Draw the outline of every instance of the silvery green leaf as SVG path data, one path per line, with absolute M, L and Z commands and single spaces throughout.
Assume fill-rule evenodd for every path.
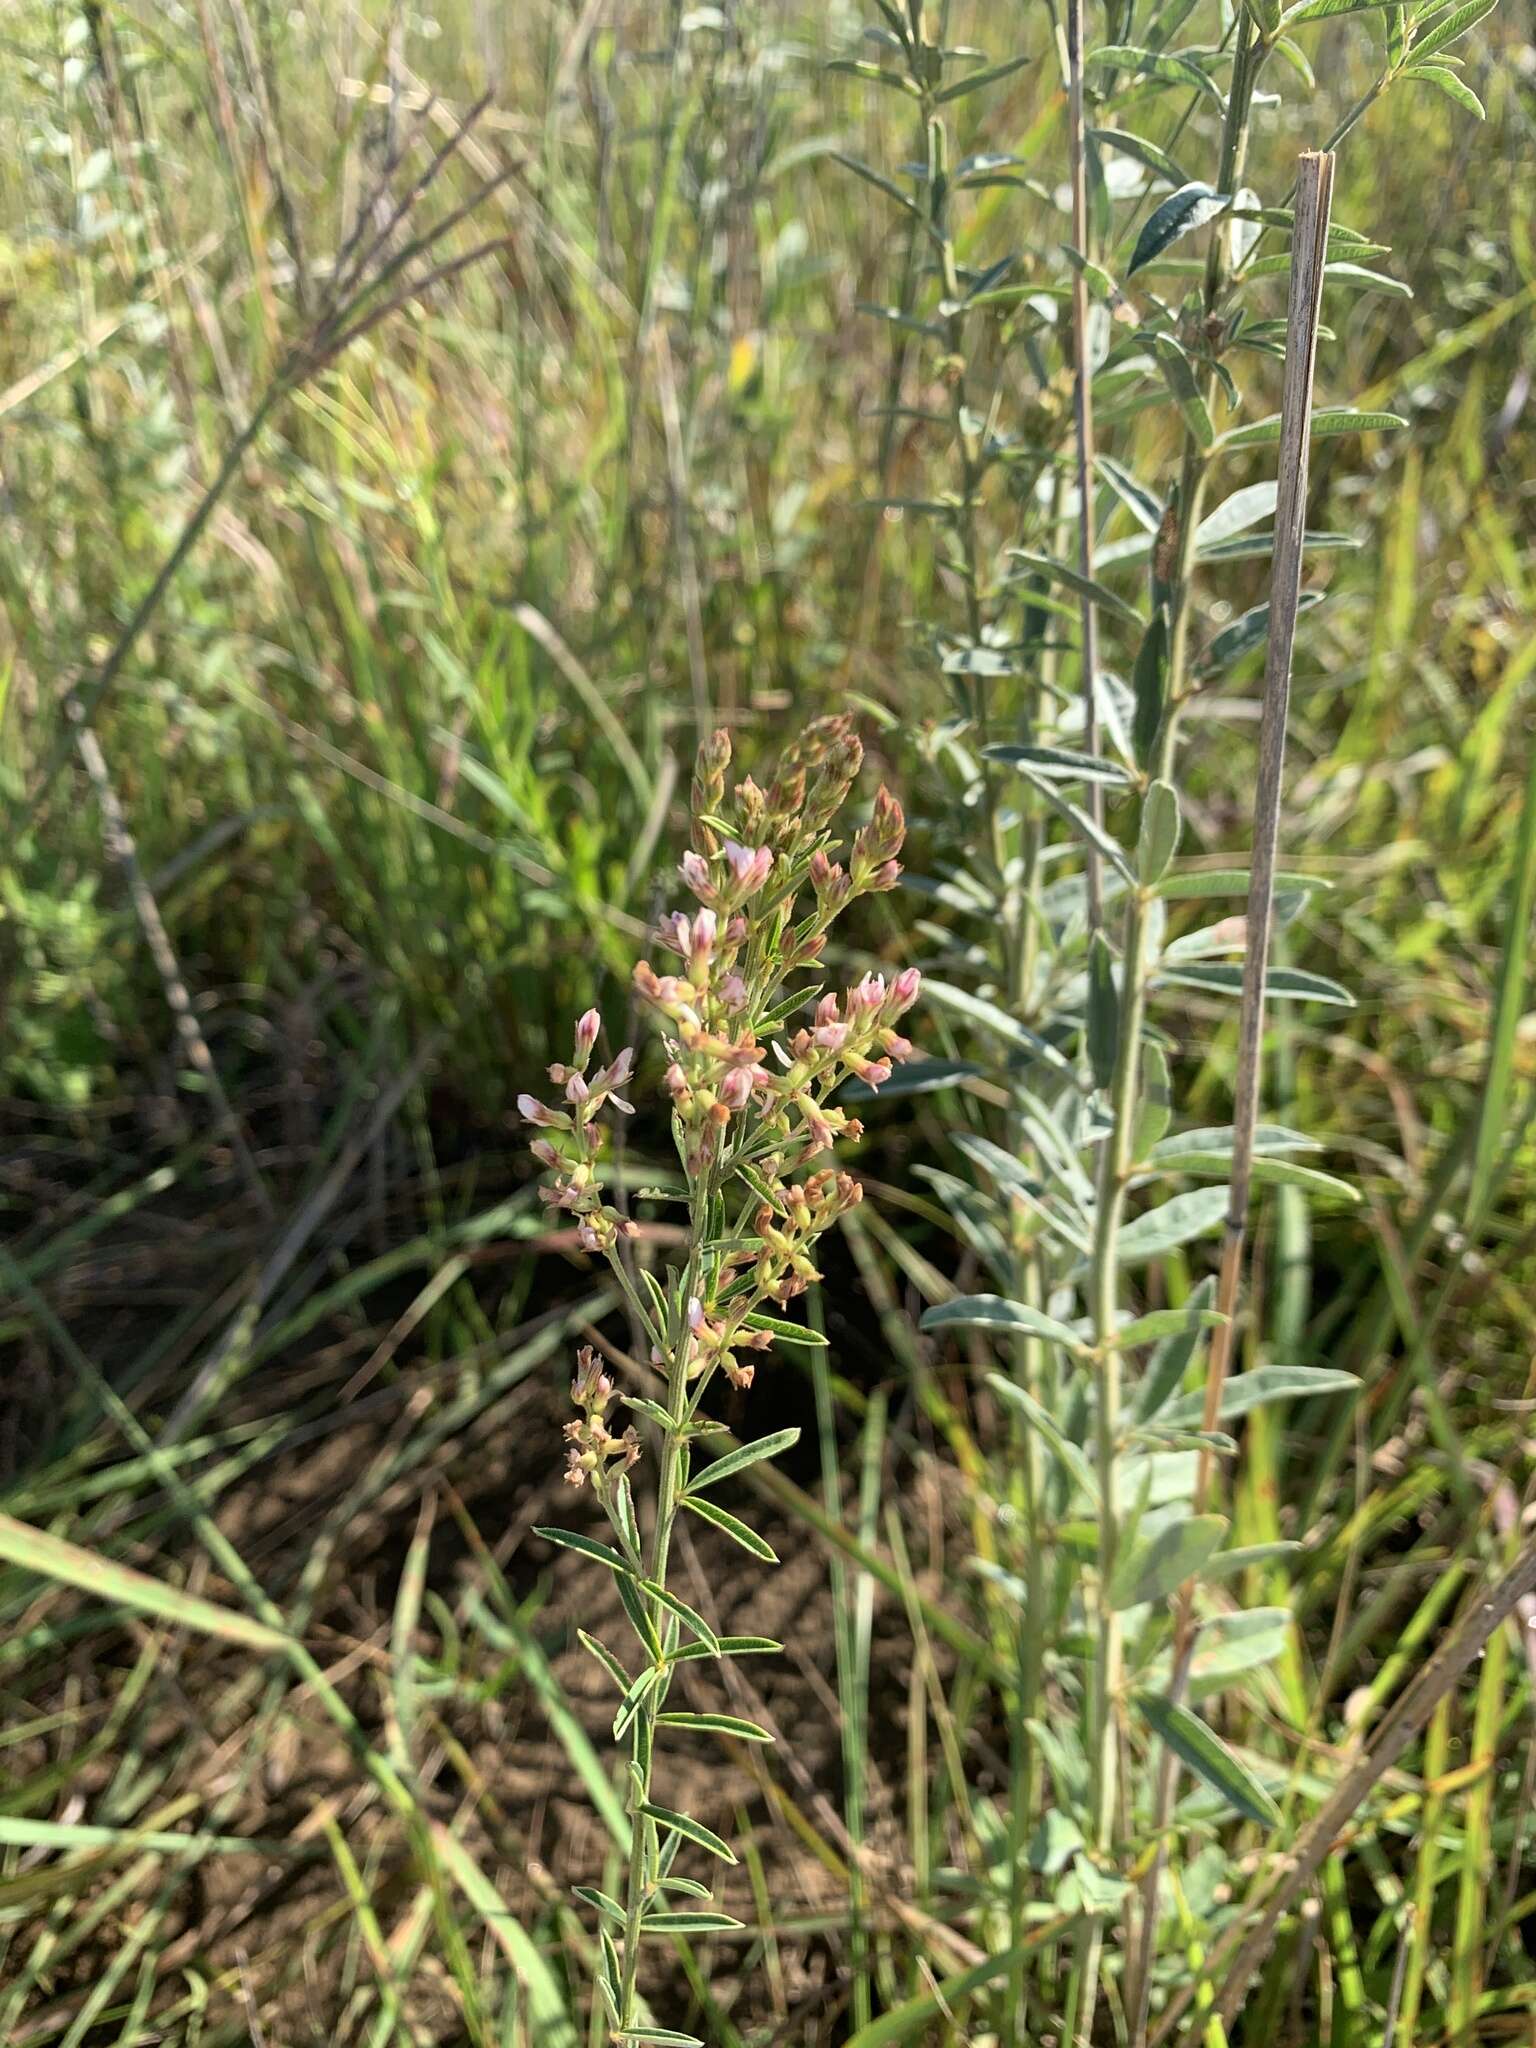
M 1133 669 L 1132 682 L 1135 704 L 1132 733 L 1137 762 L 1145 769 L 1152 762 L 1162 724 L 1165 706 L 1168 629 L 1166 612 L 1160 607 L 1153 615 L 1142 638 Z
M 1323 1002 L 1346 1008 L 1354 1008 L 1355 998 L 1339 984 L 1321 976 L 1291 968 L 1272 968 L 1266 978 L 1267 999 Z M 1191 965 L 1176 972 L 1158 973 L 1158 985 L 1170 984 L 1229 994 L 1241 994 L 1243 971 L 1240 967 L 1214 963 L 1206 965 Z
M 1054 781 L 1079 782 L 1123 787 L 1130 781 L 1126 771 L 1112 761 L 1060 747 L 996 744 L 983 748 L 984 757 L 1007 765 L 1030 769 L 1035 774 Z
M 1233 493 L 1201 521 L 1195 536 L 1196 551 L 1200 553 L 1274 516 L 1278 494 L 1278 483 L 1270 481 L 1241 488 Z
M 1065 585 L 1079 595 L 1087 597 L 1096 607 L 1132 624 L 1142 625 L 1142 616 L 1135 607 L 1095 579 L 1084 577 L 1075 567 L 1054 558 L 1019 548 L 1009 548 L 1009 558 L 1021 564 L 1026 575 L 1042 577 L 1049 581 Z
M 1146 220 L 1138 237 L 1126 274 L 1130 276 L 1157 257 L 1165 248 L 1184 235 L 1206 225 L 1221 214 L 1231 203 L 1229 196 L 1216 193 L 1211 186 L 1191 180 L 1160 203 Z
M 962 1296 L 929 1308 L 923 1313 L 920 1327 L 927 1332 L 951 1328 L 980 1328 L 1038 1336 L 1063 1346 L 1073 1353 L 1080 1353 L 1086 1347 L 1073 1329 L 1031 1305 L 995 1295 Z
M 1364 433 L 1400 429 L 1408 423 L 1401 417 L 1384 411 L 1365 411 L 1347 407 L 1318 409 L 1312 413 L 1310 431 L 1313 440 L 1351 433 Z M 1255 422 L 1228 429 L 1215 445 L 1222 453 L 1278 442 L 1281 431 L 1281 415 L 1275 414 Z
M 1144 797 L 1137 850 L 1138 879 L 1144 887 L 1156 884 L 1166 871 L 1177 849 L 1181 827 L 1180 810 L 1177 795 L 1169 783 L 1159 779 L 1151 783 Z
M 1051 1416 L 1025 1389 L 997 1372 L 986 1375 L 988 1385 L 1006 1402 L 1019 1410 L 1031 1426 L 1049 1446 L 1088 1498 L 1096 1502 L 1098 1498 L 1097 1482 L 1091 1465 L 1083 1450 L 1065 1435 Z
M 1230 1190 L 1224 1186 L 1190 1191 L 1138 1216 L 1120 1231 L 1115 1253 L 1121 1265 L 1141 1264 L 1221 1228 L 1224 1219 Z
M 1135 1704 L 1152 1728 L 1196 1775 L 1222 1795 L 1239 1814 L 1268 1828 L 1280 1824 L 1279 1808 L 1255 1776 L 1215 1734 L 1213 1730 L 1187 1708 L 1159 1695 L 1140 1692 L 1134 1695 Z
M 1193 1291 L 1183 1309 L 1184 1326 L 1161 1339 L 1146 1371 L 1137 1387 L 1133 1405 L 1138 1420 L 1144 1423 L 1157 1419 L 1181 1386 L 1197 1347 L 1208 1317 L 1215 1313 L 1211 1306 L 1215 1295 L 1215 1281 L 1207 1276 Z
M 1199 1515 L 1167 1522 L 1150 1537 L 1130 1543 L 1117 1557 L 1107 1590 L 1113 1608 L 1122 1610 L 1165 1598 L 1197 1573 L 1226 1537 L 1228 1522 L 1219 1515 Z
M 1358 1391 L 1361 1383 L 1355 1375 L 1333 1368 L 1280 1365 L 1265 1365 L 1227 1379 L 1222 1391 L 1217 1419 L 1231 1421 L 1260 1406 L 1276 1402 L 1323 1395 Z M 1167 1408 L 1161 1419 L 1175 1426 L 1201 1420 L 1204 1410 L 1204 1395 L 1193 1394 Z
M 1246 867 L 1193 869 L 1166 876 L 1158 886 L 1158 895 L 1165 900 L 1193 900 L 1226 896 L 1247 896 L 1251 881 L 1251 871 Z M 1314 893 L 1330 890 L 1334 885 L 1324 878 L 1287 870 L 1275 873 L 1276 891 Z
M 1096 930 L 1090 940 L 1086 1013 L 1086 1039 L 1089 1061 L 1096 1085 L 1102 1089 L 1108 1087 L 1114 1074 L 1119 1034 L 1119 1003 L 1110 948 L 1102 930 Z

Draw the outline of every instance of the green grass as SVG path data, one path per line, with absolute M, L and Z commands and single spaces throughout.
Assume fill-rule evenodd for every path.
M 889 167 L 913 154 L 905 101 L 820 68 L 857 27 L 840 14 L 745 3 L 729 38 L 670 9 L 443 6 L 435 19 L 309 4 L 75 10 L 25 1 L 0 24 L 0 738 L 5 1411 L 0 1457 L 0 2038 L 33 2043 L 587 2042 L 595 1924 L 564 1887 L 597 1877 L 622 1819 L 603 1704 L 585 1690 L 576 1585 L 527 1535 L 559 1512 L 554 1401 L 589 1324 L 623 1332 L 582 1261 L 544 1239 L 506 1116 L 590 1000 L 618 1015 L 638 936 L 663 900 L 701 714 L 730 721 L 750 759 L 820 710 L 853 707 L 915 823 L 911 867 L 930 872 L 969 843 L 930 645 L 965 593 L 915 504 L 955 485 L 945 434 L 880 417 L 903 356 L 853 310 L 912 286 L 905 237 L 831 152 Z M 1289 1613 L 1281 1655 L 1223 1701 L 1215 1726 L 1300 1826 L 1517 1539 L 1532 1483 L 1531 781 L 1533 130 L 1529 28 L 1506 9 L 1462 45 L 1487 125 L 1427 89 L 1386 92 L 1341 154 L 1334 217 L 1382 242 L 1413 297 L 1331 294 L 1322 397 L 1403 414 L 1406 434 L 1313 449 L 1313 518 L 1365 542 L 1325 559 L 1330 596 L 1299 642 L 1283 854 L 1335 883 L 1285 933 L 1291 964 L 1349 982 L 1354 1011 L 1289 1011 L 1276 1035 L 1265 1114 L 1316 1133 L 1367 1197 L 1359 1212 L 1267 1195 L 1252 1277 L 1272 1357 L 1359 1375 L 1357 1403 L 1254 1411 L 1226 1506 L 1239 1544 L 1304 1543 L 1254 1560 L 1222 1597 Z M 975 1285 L 946 1212 L 914 1166 L 956 1167 L 951 1128 L 998 1112 L 987 1078 L 870 1113 L 866 1201 L 827 1268 L 828 1353 L 787 1354 L 740 1430 L 804 1424 L 801 1464 L 742 1477 L 780 1555 L 799 1657 L 730 1704 L 788 1738 L 770 1756 L 702 1753 L 699 1811 L 742 1847 L 737 1937 L 684 1939 L 650 1988 L 668 2022 L 724 2044 L 886 2042 L 1049 2037 L 1075 1937 L 1045 1881 L 1006 1888 L 1010 1786 L 1068 1766 L 1006 1724 L 1018 1613 L 1007 1593 L 1029 1433 L 986 1392 L 990 1357 L 919 1337 L 921 1309 Z M 1512 1627 L 1444 1702 L 1281 1925 L 1233 2043 L 1466 2044 L 1527 2037 L 1536 2003 L 1530 1632 Z M 267 1206 L 245 1184 L 205 1085 L 177 1051 L 165 990 L 72 752 L 60 705 L 100 667 L 306 316 L 291 260 L 296 222 L 311 294 L 392 134 L 411 179 L 485 86 L 493 105 L 423 202 L 439 220 L 504 158 L 513 176 L 444 251 L 506 244 L 391 318 L 275 408 L 94 718 L 104 757 Z M 958 147 L 1013 153 L 1049 194 L 1064 176 L 1063 110 L 1045 10 L 953 7 L 950 39 L 1035 61 L 950 111 Z M 1378 77 L 1379 9 L 1311 29 L 1316 126 L 1268 134 L 1256 184 L 1337 123 Z M 1179 1945 L 1159 1957 L 1154 2015 L 1241 1916 L 1213 1844 L 1258 1840 L 1194 1812 Z M 1186 805 L 1198 850 L 1247 846 L 1250 724 L 1192 731 Z M 916 959 L 971 987 L 980 969 L 947 905 L 906 892 L 861 924 L 850 959 Z M 1232 1014 L 1194 993 L 1177 1016 L 1180 1109 L 1198 1125 L 1230 1116 Z M 963 212 L 961 260 L 1030 222 L 1048 272 L 1069 217 L 1004 184 Z M 1039 442 L 1066 445 L 1072 392 L 1009 359 L 1007 390 Z M 985 1067 L 999 1049 L 971 1015 L 928 1004 L 923 1049 Z M 654 1126 L 624 1160 L 632 1190 L 662 1170 Z M 1266 594 L 1254 563 L 1222 582 L 1233 615 Z M 1205 1270 L 1195 1249 L 1160 1268 L 1173 1304 Z M 1174 433 L 1149 414 L 1137 454 L 1165 472 Z

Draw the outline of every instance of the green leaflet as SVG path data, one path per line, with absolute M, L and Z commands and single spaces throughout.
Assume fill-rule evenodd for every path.
M 1278 1401 L 1310 1397 L 1317 1395 L 1358 1391 L 1361 1382 L 1352 1374 L 1333 1368 L 1275 1365 L 1260 1366 L 1229 1379 L 1225 1384 L 1218 1413 L 1220 1421 L 1234 1420 L 1259 1406 Z M 1191 1395 L 1168 1408 L 1161 1419 L 1174 1425 L 1201 1420 L 1204 1410 L 1204 1395 Z
M 1271 1797 L 1249 1770 L 1197 1715 L 1161 1696 L 1140 1691 L 1133 1695 L 1134 1703 L 1152 1728 L 1194 1773 L 1224 1797 L 1236 1812 L 1266 1828 L 1277 1826 L 1282 1816 Z
M 690 1493 L 681 1495 L 681 1505 L 722 1531 L 741 1547 L 764 1563 L 778 1565 L 778 1555 L 766 1541 L 746 1524 L 711 1501 L 701 1499 Z
M 1141 1264 L 1221 1228 L 1228 1203 L 1229 1188 L 1224 1186 L 1192 1190 L 1140 1215 L 1121 1229 L 1116 1254 L 1121 1265 Z
M 1126 274 L 1130 276 L 1151 261 L 1176 240 L 1216 219 L 1231 203 L 1230 197 L 1216 192 L 1208 185 L 1191 180 L 1158 205 L 1145 222 L 1138 237 Z
M 797 1428 L 790 1428 L 775 1433 L 727 1453 L 689 1480 L 687 1494 L 692 1495 L 763 1460 L 772 1458 L 798 1441 L 801 1431 Z
M 1117 1559 L 1108 1590 L 1112 1606 L 1122 1609 L 1165 1598 L 1198 1573 L 1209 1557 L 1218 1549 L 1228 1530 L 1226 1518 L 1216 1515 L 1201 1515 L 1170 1522 L 1146 1540 L 1134 1540 Z
M 735 1864 L 738 1859 L 728 1844 L 710 1829 L 691 1817 L 645 1800 L 639 1810 L 661 1828 L 669 1830 L 729 1864 Z M 649 2033 L 643 2038 L 654 2039 L 655 2035 Z
M 921 1326 L 927 1332 L 949 1328 L 980 1328 L 1035 1335 L 1056 1343 L 1075 1353 L 1085 1350 L 1082 1339 L 1071 1328 L 1032 1306 L 994 1295 L 965 1296 L 930 1308 L 922 1315 Z

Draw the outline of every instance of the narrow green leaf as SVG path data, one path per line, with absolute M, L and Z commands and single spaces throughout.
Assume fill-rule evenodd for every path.
M 292 1640 L 282 1632 L 250 1616 L 183 1591 L 117 1561 L 0 1513 L 0 1559 L 44 1578 L 75 1587 L 98 1600 L 171 1621 L 190 1630 L 266 1652 L 289 1650 Z
M 1190 432 L 1202 450 L 1211 450 L 1216 442 L 1215 430 L 1204 398 L 1188 355 L 1170 335 L 1160 334 L 1154 340 L 1154 349 L 1170 391 Z
M 934 93 L 933 104 L 945 104 L 1001 81 L 1033 60 L 1027 55 L 1020 56 L 994 64 L 960 79 Z
M 1486 120 L 1486 110 L 1475 92 L 1452 70 L 1440 62 L 1408 65 L 1403 75 L 1432 84 L 1446 96 L 1479 120 Z
M 1199 1777 L 1221 1795 L 1240 1815 L 1268 1828 L 1278 1826 L 1281 1816 L 1275 1802 L 1249 1771 L 1204 1722 L 1186 1708 L 1158 1695 L 1138 1691 L 1133 1697 L 1139 1710 L 1168 1747 Z
M 1132 676 L 1134 703 L 1132 738 L 1137 762 L 1143 769 L 1148 768 L 1153 761 L 1164 715 L 1168 650 L 1168 623 L 1166 611 L 1160 606 L 1152 616 L 1138 650 Z
M 1337 1369 L 1274 1364 L 1256 1367 L 1229 1379 L 1223 1388 L 1218 1420 L 1231 1421 L 1260 1406 L 1279 1401 L 1358 1391 L 1361 1384 L 1357 1376 Z M 1162 1419 L 1174 1427 L 1202 1419 L 1204 1410 L 1204 1395 L 1193 1394 L 1167 1408 Z
M 1125 1349 L 1160 1341 L 1169 1337 L 1222 1326 L 1228 1318 L 1212 1310 L 1184 1308 L 1150 1311 L 1117 1329 L 1110 1348 Z
M 976 1328 L 1008 1331 L 1038 1336 L 1061 1345 L 1073 1353 L 1081 1353 L 1085 1348 L 1081 1339 L 1070 1327 L 1030 1305 L 994 1295 L 964 1296 L 932 1307 L 923 1312 L 921 1327 L 926 1333 L 950 1328 Z
M 718 1651 L 710 1653 L 704 1645 L 682 1645 L 670 1655 L 669 1662 L 676 1663 L 695 1660 L 713 1654 L 722 1657 L 759 1654 L 782 1653 L 783 1644 L 773 1639 L 756 1636 L 727 1636 L 718 1638 Z
M 1064 585 L 1080 596 L 1086 596 L 1097 607 L 1130 624 L 1142 625 L 1142 616 L 1133 605 L 1096 580 L 1084 577 L 1077 569 L 1054 558 L 1019 548 L 1010 548 L 1007 552 L 1011 559 L 1021 564 L 1026 574 Z
M 1055 1421 L 1025 1389 L 1001 1374 L 989 1373 L 986 1381 L 1001 1399 L 1020 1410 L 1028 1422 L 1052 1450 L 1089 1499 L 1096 1502 L 1098 1498 L 1098 1486 L 1092 1467 L 1082 1449 L 1065 1435 Z
M 617 1574 L 631 1576 L 631 1568 L 621 1554 L 609 1546 L 581 1533 L 548 1526 L 534 1526 L 531 1533 L 557 1547 L 569 1550 L 600 1564 Z
M 729 1864 L 735 1864 L 738 1859 L 727 1843 L 710 1829 L 691 1817 L 647 1801 L 640 1806 L 641 1813 L 662 1828 L 668 1829 Z M 655 2035 L 646 2035 L 646 2039 L 653 2039 Z
M 1010 765 L 1028 768 L 1046 779 L 1123 787 L 1130 781 L 1126 771 L 1115 763 L 1102 758 L 1059 747 L 998 744 L 984 747 L 984 757 Z
M 745 1326 L 755 1330 L 765 1330 L 771 1333 L 777 1341 L 801 1348 L 821 1349 L 826 1348 L 828 1340 L 819 1332 L 802 1323 L 758 1311 L 751 1311 L 744 1319 Z
M 799 1428 L 789 1428 L 741 1446 L 726 1454 L 689 1480 L 687 1492 L 692 1495 L 764 1460 L 774 1458 L 797 1442 L 801 1433 Z
M 734 1716 L 716 1713 L 662 1712 L 656 1717 L 657 1725 L 700 1732 L 721 1734 L 747 1741 L 770 1743 L 774 1738 L 756 1723 Z
M 577 1629 L 578 1639 L 613 1680 L 622 1694 L 627 1693 L 632 1681 L 630 1675 L 617 1658 L 594 1636 L 584 1630 Z
M 778 1555 L 767 1542 L 746 1524 L 714 1503 L 686 1493 L 681 1498 L 682 1505 L 726 1534 L 741 1547 L 764 1563 L 778 1565 Z
M 673 1591 L 658 1581 L 644 1578 L 639 1582 L 642 1590 L 684 1623 L 713 1654 L 719 1654 L 719 1638 L 705 1618 Z
M 1247 895 L 1251 882 L 1251 872 L 1246 866 L 1233 868 L 1192 870 L 1168 875 L 1159 883 L 1157 893 L 1166 900 L 1192 900 L 1234 895 Z M 1294 871 L 1279 871 L 1274 878 L 1277 893 L 1299 892 L 1312 893 L 1330 890 L 1334 885 L 1328 880 Z
M 1437 24 L 1429 28 L 1412 44 L 1411 55 L 1416 63 L 1428 58 L 1447 48 L 1494 10 L 1499 0 L 1465 0 L 1465 4 L 1454 9 Z
M 1144 1263 L 1220 1228 L 1224 1220 L 1229 1191 L 1226 1186 L 1192 1190 L 1138 1216 L 1123 1228 L 1118 1239 L 1117 1257 L 1120 1264 L 1131 1265 Z
M 720 1912 L 679 1909 L 654 1911 L 644 1917 L 641 1927 L 642 1934 L 697 1934 L 740 1930 L 744 1923 L 730 1915 Z M 656 2040 L 655 2033 L 649 2033 L 645 2039 Z
M 1341 407 L 1315 410 L 1311 418 L 1311 435 L 1314 440 L 1349 433 L 1388 431 L 1403 428 L 1408 422 L 1392 413 Z M 1278 442 L 1281 431 L 1281 416 L 1277 414 L 1230 429 L 1221 436 L 1215 447 L 1222 453 Z
M 1143 803 L 1137 851 L 1138 878 L 1143 886 L 1154 886 L 1164 875 L 1177 849 L 1181 828 L 1180 809 L 1176 793 L 1170 784 L 1162 780 L 1154 780 L 1148 787 Z
M 1086 1015 L 1086 1042 L 1089 1062 L 1095 1083 L 1100 1089 L 1108 1088 L 1115 1070 L 1119 1030 L 1119 1003 L 1110 948 L 1102 930 L 1095 930 L 1089 943 Z
M 1269 1000 L 1295 1000 L 1323 1002 L 1346 1008 L 1354 1007 L 1355 998 L 1339 984 L 1321 976 L 1291 968 L 1270 969 L 1266 979 L 1266 995 Z M 1183 965 L 1176 971 L 1159 972 L 1158 981 L 1228 994 L 1241 994 L 1242 970 L 1240 966 L 1212 963 Z
M 1200 1515 L 1167 1523 L 1149 1539 L 1136 1541 L 1117 1558 L 1108 1589 L 1111 1606 L 1120 1610 L 1165 1598 L 1197 1574 L 1207 1559 L 1218 1549 L 1228 1530 L 1226 1518 L 1215 1515 Z
M 1230 196 L 1217 193 L 1208 185 L 1195 180 L 1185 184 L 1158 205 L 1143 224 L 1127 269 L 1128 277 L 1145 266 L 1176 240 L 1216 219 L 1231 203 Z

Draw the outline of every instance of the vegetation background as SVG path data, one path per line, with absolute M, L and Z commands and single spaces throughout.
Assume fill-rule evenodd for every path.
M 86 6 L 14 0 L 0 21 L 0 791 L 4 1266 L 0 1273 L 0 1508 L 88 1550 L 236 1607 L 242 1568 L 318 1661 L 305 1679 L 100 1575 L 88 1600 L 14 1562 L 0 1573 L 0 2037 L 10 2042 L 531 2040 L 526 1934 L 579 1984 L 591 1944 L 565 1887 L 601 1864 L 613 1809 L 604 1713 L 572 1637 L 591 1593 L 526 1536 L 557 1509 L 559 1399 L 575 1340 L 609 1305 L 585 1259 L 545 1228 L 508 1114 L 589 1001 L 622 1016 L 635 944 L 661 905 L 697 730 L 719 716 L 749 759 L 823 710 L 851 708 L 914 821 L 913 869 L 944 839 L 940 728 L 952 709 L 919 628 L 954 604 L 931 521 L 870 497 L 926 501 L 948 484 L 921 423 L 883 421 L 893 350 L 855 309 L 891 298 L 900 257 L 887 212 L 833 157 L 900 162 L 904 110 L 825 65 L 856 50 L 862 22 L 843 5 L 404 7 L 253 0 Z M 1292 936 L 1297 961 L 1347 980 L 1358 1007 L 1300 1017 L 1286 1043 L 1295 1114 L 1367 1195 L 1289 1240 L 1297 1348 L 1369 1380 L 1317 1484 L 1318 1422 L 1244 1480 L 1243 1513 L 1307 1541 L 1277 1584 L 1318 1753 L 1335 1759 L 1418 1657 L 1481 1562 L 1506 1554 L 1530 1487 L 1536 1216 L 1520 882 L 1531 861 L 1536 47 L 1521 7 L 1482 20 L 1464 50 L 1486 124 L 1429 90 L 1382 93 L 1341 158 L 1335 217 L 1370 230 L 1408 291 L 1331 300 L 1319 399 L 1392 407 L 1408 431 L 1314 451 L 1313 516 L 1364 543 L 1327 559 L 1329 598 L 1300 645 L 1284 841 L 1336 887 Z M 851 1969 L 893 2006 L 955 1968 L 943 1902 L 909 1883 L 935 1838 L 966 1837 L 994 1762 L 956 1650 L 923 1617 L 966 1610 L 971 1383 L 914 1334 L 955 1256 L 910 1194 L 912 1165 L 944 1156 L 944 1127 L 923 1099 L 869 1117 L 864 1222 L 829 1259 L 830 1375 L 790 1353 L 752 1397 L 751 1426 L 807 1425 L 768 1506 L 784 1566 L 752 1616 L 790 1650 L 760 1692 L 786 1739 L 774 1757 L 700 1756 L 700 1799 L 743 1832 L 745 1942 L 680 1944 L 678 1993 L 711 2043 L 848 2040 Z M 1529 1841 L 1534 1643 L 1499 1637 L 1281 1943 L 1265 2039 L 1390 2039 L 1410 1907 L 1425 1978 L 1418 2039 L 1529 2039 L 1536 2019 L 1536 1850 Z M 484 92 L 490 101 L 411 208 L 465 264 L 326 360 L 293 360 L 359 205 L 397 248 L 386 187 L 409 195 Z M 1063 179 L 1061 86 L 1047 9 L 956 3 L 954 40 L 1035 59 L 957 112 L 969 148 L 1018 153 L 1050 199 Z M 1379 75 L 1380 15 L 1325 22 L 1273 153 L 1321 144 Z M 273 384 L 280 392 L 93 715 L 94 764 L 66 720 Z M 1205 847 L 1245 845 L 1253 766 L 1239 702 L 1226 741 L 1196 748 L 1187 805 Z M 1493 1198 L 1471 1216 L 1447 1192 L 1486 1089 L 1499 988 L 1514 990 Z M 1184 1101 L 1211 1123 L 1228 1113 L 1230 1022 L 1192 1002 L 1179 1067 Z M 859 932 L 860 958 L 925 959 L 934 905 L 904 892 Z M 423 1804 L 402 1816 L 358 1757 L 417 1772 Z M 1227 1731 L 1262 1743 L 1289 1710 L 1260 1690 Z M 1059 385 L 1034 400 L 1054 431 L 1071 399 Z M 1276 1285 L 1274 1234 L 1261 1235 L 1259 1290 Z M 734 1565 L 706 1566 L 725 1612 Z M 636 1180 L 664 1134 L 638 1131 Z

